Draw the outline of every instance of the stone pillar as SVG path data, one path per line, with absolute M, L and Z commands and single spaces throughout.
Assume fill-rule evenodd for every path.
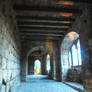
M 27 58 L 23 57 L 22 56 L 20 64 L 21 66 L 20 65 L 21 71 L 21 81 L 26 81 L 26 74 L 27 76 L 26 71 L 26 59 Z
M 52 79 L 56 80 L 56 69 L 55 64 L 55 60 L 54 56 L 56 55 L 52 54 L 50 56 L 50 64 L 51 70 L 50 68 L 49 78 Z
M 42 58 L 41 64 L 41 68 L 42 70 L 41 71 L 43 75 L 46 75 L 47 74 L 46 67 L 46 55 L 43 55 Z
M 60 43 L 58 42 L 57 41 L 54 45 L 54 51 L 55 57 L 54 55 L 55 59 L 55 65 L 54 68 L 56 65 L 56 81 L 61 81 L 61 66 L 60 53 Z
M 50 78 L 56 80 L 57 81 L 61 81 L 61 66 L 60 53 L 60 46 L 59 42 L 54 42 L 53 47 L 54 47 L 53 52 L 53 53 L 50 58 L 51 66 L 50 74 Z
M 28 74 L 30 75 L 34 74 L 34 66 L 35 58 L 33 56 L 29 56 L 28 61 Z

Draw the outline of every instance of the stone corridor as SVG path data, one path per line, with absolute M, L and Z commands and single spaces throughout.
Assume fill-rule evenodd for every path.
M 0 92 L 92 92 L 92 0 L 0 0 Z

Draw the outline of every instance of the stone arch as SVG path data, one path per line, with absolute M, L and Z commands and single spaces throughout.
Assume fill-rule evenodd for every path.
M 51 53 L 47 48 L 46 50 L 45 46 L 36 46 L 32 48 L 30 48 L 30 50 L 28 52 L 26 58 L 27 56 L 27 61 L 26 59 L 27 63 L 26 62 L 27 67 L 26 65 L 27 68 L 26 68 L 28 72 L 28 67 L 29 69 L 28 65 L 29 61 L 28 62 L 28 57 L 33 53 L 37 52 L 38 50 L 45 51 L 45 54 L 49 53 L 50 55 Z M 41 62 L 41 66 L 42 64 L 42 58 L 41 57 L 37 57 L 33 60 L 36 61 L 34 60 L 39 59 Z M 42 66 L 41 69 L 42 71 Z
M 62 80 L 65 80 L 67 75 L 68 70 L 70 69 L 69 60 L 69 52 L 71 47 L 74 42 L 75 41 L 79 38 L 79 34 L 75 32 L 71 31 L 73 32 L 69 32 L 68 35 L 67 33 L 63 40 L 61 46 L 61 58 L 62 72 Z
M 29 49 L 28 54 L 27 52 L 27 57 L 28 57 L 30 53 L 31 55 L 31 53 L 40 49 L 41 50 L 43 50 L 50 54 L 51 53 L 47 48 L 46 50 L 45 46 L 36 46 L 34 47 Z

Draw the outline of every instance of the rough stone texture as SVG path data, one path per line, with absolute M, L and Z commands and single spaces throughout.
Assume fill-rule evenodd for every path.
M 10 8 L 11 6 L 8 7 L 8 6 L 9 4 L 10 6 L 10 2 L 6 3 L 8 2 L 7 1 L 7 0 L 3 1 L 0 4 L 1 7 L 0 8 L 0 92 L 15 92 L 16 87 L 20 84 L 20 58 L 19 54 L 20 55 L 18 46 L 20 46 L 16 43 L 20 42 L 16 39 L 16 35 L 15 32 L 16 34 L 14 27 L 12 23 L 12 21 L 14 22 L 11 17 L 9 17 L 8 13 L 12 13 L 8 11 L 12 10 Z M 5 5 L 6 5 L 7 4 L 7 8 L 2 6 Z

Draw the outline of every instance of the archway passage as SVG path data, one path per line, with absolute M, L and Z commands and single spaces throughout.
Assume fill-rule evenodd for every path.
M 46 74 L 46 60 L 47 50 L 43 47 L 45 46 L 37 46 L 39 47 L 35 47 L 30 50 L 29 49 L 28 56 L 28 64 L 27 62 L 28 70 L 28 75 L 29 75 L 32 74 L 30 75 L 36 74 L 34 75 L 41 74 Z
M 62 78 L 64 81 L 68 81 L 75 82 L 83 83 L 82 77 L 80 76 L 82 76 L 81 73 L 83 72 L 82 69 L 82 61 L 81 46 L 80 41 L 79 34 L 75 32 L 69 32 L 65 37 L 62 43 L 61 51 L 61 55 L 62 69 Z
M 40 60 L 36 59 L 38 60 L 35 60 L 34 65 L 34 74 L 41 74 L 41 64 Z

